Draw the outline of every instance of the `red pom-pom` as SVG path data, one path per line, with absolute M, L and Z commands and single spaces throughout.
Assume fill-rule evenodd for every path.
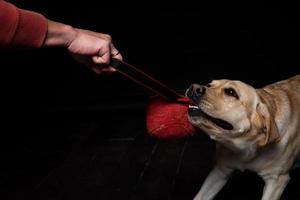
M 157 138 L 166 139 L 176 139 L 185 137 L 193 135 L 195 133 L 195 129 L 188 120 L 188 106 L 190 101 L 187 97 L 183 97 L 175 102 L 168 101 L 161 98 L 154 98 L 150 103 L 147 110 L 147 117 L 146 122 L 148 133 Z

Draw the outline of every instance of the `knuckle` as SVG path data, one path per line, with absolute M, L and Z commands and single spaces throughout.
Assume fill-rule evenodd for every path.
M 111 43 L 107 40 L 103 40 L 102 43 L 103 44 L 105 48 L 109 48 L 110 44 Z
M 112 41 L 112 37 L 108 34 L 104 34 L 104 37 L 107 42 L 111 43 Z

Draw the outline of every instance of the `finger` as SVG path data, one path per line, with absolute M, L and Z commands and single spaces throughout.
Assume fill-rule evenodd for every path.
M 121 54 L 120 53 L 112 57 L 120 60 L 123 60 L 123 58 Z
M 114 68 L 110 66 L 109 67 L 103 68 L 102 67 L 102 72 L 114 72 L 118 71 Z
M 105 72 L 106 75 L 111 75 L 115 73 L 116 72 Z
M 111 57 L 114 58 L 121 60 L 123 59 L 123 58 L 120 52 L 116 50 L 114 50 L 116 51 L 111 53 Z
M 104 64 L 108 65 L 110 62 L 110 57 L 111 59 L 110 55 L 110 51 L 105 52 L 102 56 L 102 58 L 104 62 Z
M 97 74 L 101 74 L 102 73 L 102 69 L 98 67 L 92 66 L 90 66 L 90 69 Z
M 94 56 L 92 58 L 93 63 L 97 65 L 108 65 L 110 62 L 110 53 L 108 52 L 104 53 L 106 54 Z
M 102 68 L 98 66 L 92 65 L 94 66 L 89 67 L 96 73 L 99 74 L 103 74 L 103 73 L 108 74 L 112 74 L 117 71 L 116 70 L 116 69 L 110 66 L 111 67 L 105 67 L 103 68 L 102 66 Z
M 123 59 L 123 58 L 120 52 L 114 47 L 113 43 L 110 44 L 111 52 L 111 57 L 121 60 Z

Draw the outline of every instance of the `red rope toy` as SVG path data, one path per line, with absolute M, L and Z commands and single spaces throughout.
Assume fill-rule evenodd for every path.
M 142 86 L 158 95 L 156 98 L 152 98 L 147 108 L 146 122 L 147 128 L 148 133 L 157 138 L 164 139 L 177 139 L 182 138 L 193 135 L 195 133 L 195 129 L 190 123 L 187 116 L 188 110 L 188 106 L 191 104 L 188 98 L 179 94 L 175 91 L 169 88 L 165 85 L 137 68 L 123 61 L 117 59 L 111 58 L 111 64 L 118 72 Z

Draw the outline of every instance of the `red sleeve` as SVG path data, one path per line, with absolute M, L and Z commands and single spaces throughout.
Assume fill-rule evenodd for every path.
M 41 47 L 43 43 L 46 36 L 47 30 L 47 20 L 45 17 L 38 13 L 20 9 L 10 3 L 0 0 L 0 47 L 3 46 L 33 47 L 36 48 Z

